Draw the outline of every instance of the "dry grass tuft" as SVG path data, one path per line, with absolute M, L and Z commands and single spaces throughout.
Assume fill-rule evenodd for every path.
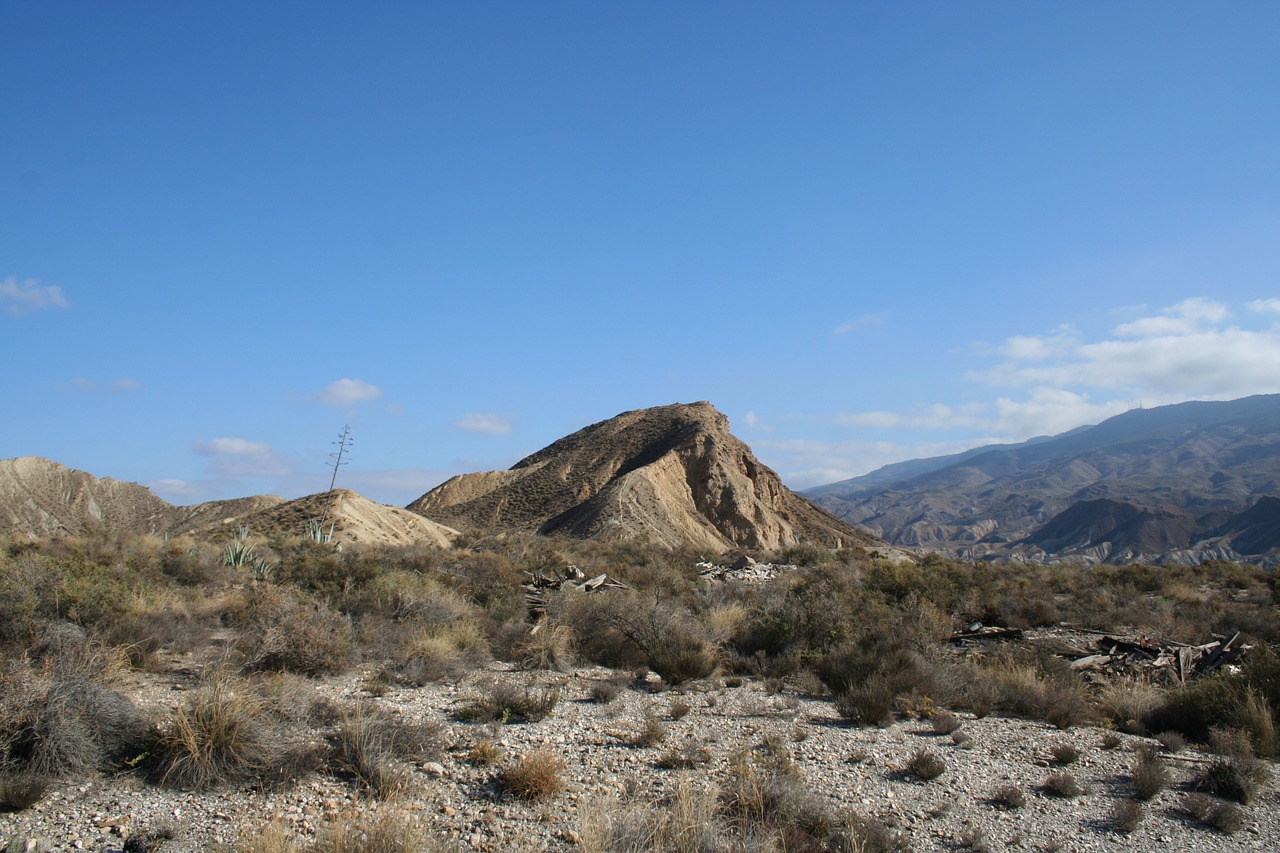
M 935 753 L 926 749 L 919 749 L 909 758 L 905 767 L 905 773 L 923 781 L 930 781 L 942 775 L 946 769 L 946 762 Z
M 1056 796 L 1067 798 L 1073 798 L 1085 793 L 1084 789 L 1070 773 L 1062 772 L 1050 775 L 1043 784 L 1045 791 Z
M 1132 799 L 1123 799 L 1118 801 L 1113 809 L 1111 817 L 1112 824 L 1118 832 L 1129 834 L 1135 831 L 1140 824 L 1144 816 L 1144 811 L 1141 803 Z
M 1144 746 L 1137 751 L 1137 760 L 1132 772 L 1132 782 L 1135 796 L 1138 800 L 1147 801 L 1154 799 L 1168 784 L 1168 772 L 1153 746 Z
M 527 753 L 497 775 L 496 780 L 504 792 L 523 800 L 538 801 L 553 798 L 564 791 L 566 784 L 564 777 L 566 766 L 564 759 L 551 751 L 539 749 Z
M 1021 808 L 1025 805 L 1027 800 L 1025 792 L 1016 786 L 1012 785 L 1005 785 L 996 789 L 991 798 L 992 804 L 1007 810 L 1012 810 Z
M 206 789 L 256 774 L 269 767 L 280 753 L 278 732 L 270 717 L 265 699 L 252 691 L 245 681 L 220 672 L 205 686 L 192 696 L 186 705 L 178 709 L 157 742 L 161 780 L 165 784 L 181 788 Z

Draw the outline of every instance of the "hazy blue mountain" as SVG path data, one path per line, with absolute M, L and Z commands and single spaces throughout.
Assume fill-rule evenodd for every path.
M 1280 546 L 1266 524 L 1270 504 L 1259 501 L 1280 494 L 1280 395 L 1263 395 L 1222 402 L 1194 402 L 1126 412 L 1096 425 L 1018 444 L 980 448 L 946 457 L 898 463 L 861 477 L 812 489 L 804 494 L 830 512 L 893 543 L 965 557 L 1043 559 L 1067 557 L 1091 560 L 1193 561 L 1206 557 L 1276 562 Z M 1130 527 L 1117 521 L 1121 514 L 1133 516 Z

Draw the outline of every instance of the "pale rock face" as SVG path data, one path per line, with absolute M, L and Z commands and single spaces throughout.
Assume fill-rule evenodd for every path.
M 213 535 L 247 526 L 253 534 L 263 536 L 278 532 L 300 535 L 307 521 L 326 516 L 326 530 L 332 522 L 334 540 L 395 545 L 424 543 L 448 548 L 458 532 L 405 509 L 377 504 L 345 489 L 287 501 L 277 496 L 255 496 L 180 507 L 171 505 L 141 485 L 93 476 L 41 457 L 23 457 L 0 461 L 0 533 L 35 537 L 84 534 L 95 528 L 146 535 Z
M 827 546 L 878 545 L 873 537 L 824 513 L 785 487 L 775 473 L 759 462 L 744 443 L 730 434 L 728 419 L 707 402 L 626 412 L 563 438 L 505 471 L 463 475 L 453 479 L 410 504 L 409 509 L 450 524 L 496 529 L 532 531 L 610 540 L 646 539 L 670 548 L 689 547 L 721 551 L 734 548 L 778 549 L 804 541 Z

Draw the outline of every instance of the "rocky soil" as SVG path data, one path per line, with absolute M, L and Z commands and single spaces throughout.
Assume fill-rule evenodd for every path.
M 651 682 L 627 685 L 610 703 L 591 702 L 592 687 L 618 675 L 595 667 L 567 673 L 523 672 L 497 663 L 454 684 L 392 689 L 373 699 L 365 689 L 367 671 L 312 684 L 338 706 L 371 700 L 405 721 L 437 721 L 443 728 L 441 754 L 411 766 L 412 785 L 400 805 L 459 851 L 577 850 L 585 814 L 610 802 L 660 797 L 688 778 L 708 787 L 726 781 L 736 755 L 786 748 L 812 792 L 839 810 L 854 810 L 898 828 L 917 851 L 992 850 L 1035 851 L 1275 851 L 1280 843 L 1280 800 L 1273 780 L 1243 813 L 1243 828 L 1230 836 L 1184 816 L 1179 807 L 1188 783 L 1204 766 L 1202 753 L 1164 755 L 1172 784 L 1144 807 L 1145 818 L 1131 835 L 1115 830 L 1110 816 L 1117 801 L 1129 795 L 1135 747 L 1150 740 L 1124 735 L 1118 748 L 1104 748 L 1102 731 L 1093 727 L 1059 731 L 1039 721 L 960 715 L 968 742 L 961 746 L 923 721 L 901 721 L 885 729 L 848 727 L 837 718 L 831 702 L 786 689 L 774 694 L 761 682 L 712 679 L 686 689 L 658 691 Z M 59 786 L 40 803 L 23 812 L 0 814 L 0 847 L 30 839 L 47 842 L 53 850 L 124 851 L 127 840 L 166 826 L 175 836 L 158 849 L 176 852 L 230 849 L 241 835 L 275 819 L 305 837 L 345 812 L 393 807 L 365 797 L 343 780 L 314 774 L 279 789 L 252 785 L 201 793 L 166 790 L 132 777 L 85 779 Z M 535 748 L 548 748 L 567 760 L 567 791 L 551 800 L 531 804 L 502 797 L 493 780 L 495 768 L 473 765 L 466 755 L 476 743 L 490 738 L 500 743 L 507 763 Z M 558 687 L 562 697 L 551 715 L 540 722 L 502 725 L 456 722 L 451 713 L 482 691 L 486 677 Z M 181 703 L 194 682 L 192 674 L 127 676 L 136 682 L 122 687 L 159 716 Z M 656 763 L 663 752 L 688 745 L 705 746 L 711 762 L 692 770 L 665 770 Z M 903 771 L 911 756 L 924 748 L 943 758 L 947 769 L 933 781 L 918 781 Z M 1086 791 L 1075 798 L 1056 796 L 1043 787 L 1048 776 L 1070 772 Z M 666 738 L 654 747 L 632 745 L 649 711 L 661 719 Z M 1012 785 L 1027 795 L 1022 808 L 1002 810 L 991 802 L 994 791 Z M 1073 744 L 1081 756 L 1067 767 L 1054 762 L 1051 749 L 1057 744 Z M 672 707 L 689 705 L 688 714 L 673 720 Z

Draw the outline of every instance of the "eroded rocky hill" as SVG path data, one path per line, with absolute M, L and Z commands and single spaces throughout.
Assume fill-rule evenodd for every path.
M 488 529 L 564 533 L 578 538 L 645 539 L 671 547 L 777 549 L 804 542 L 834 547 L 883 544 L 826 513 L 785 487 L 775 473 L 758 461 L 747 446 L 731 434 L 727 418 L 706 401 L 627 412 L 564 437 L 506 470 L 456 476 L 409 505 L 409 509 L 451 525 Z
M 92 475 L 40 457 L 23 457 L 0 461 L 0 534 L 36 537 L 85 534 L 100 529 L 146 535 L 185 535 L 217 537 L 248 527 L 255 535 L 302 535 L 309 521 L 324 518 L 326 532 L 331 528 L 334 540 L 394 545 L 423 543 L 447 548 L 458 532 L 401 508 L 377 504 L 355 493 L 341 489 L 288 501 L 276 496 L 255 496 L 183 506 L 171 505 L 141 485 Z

